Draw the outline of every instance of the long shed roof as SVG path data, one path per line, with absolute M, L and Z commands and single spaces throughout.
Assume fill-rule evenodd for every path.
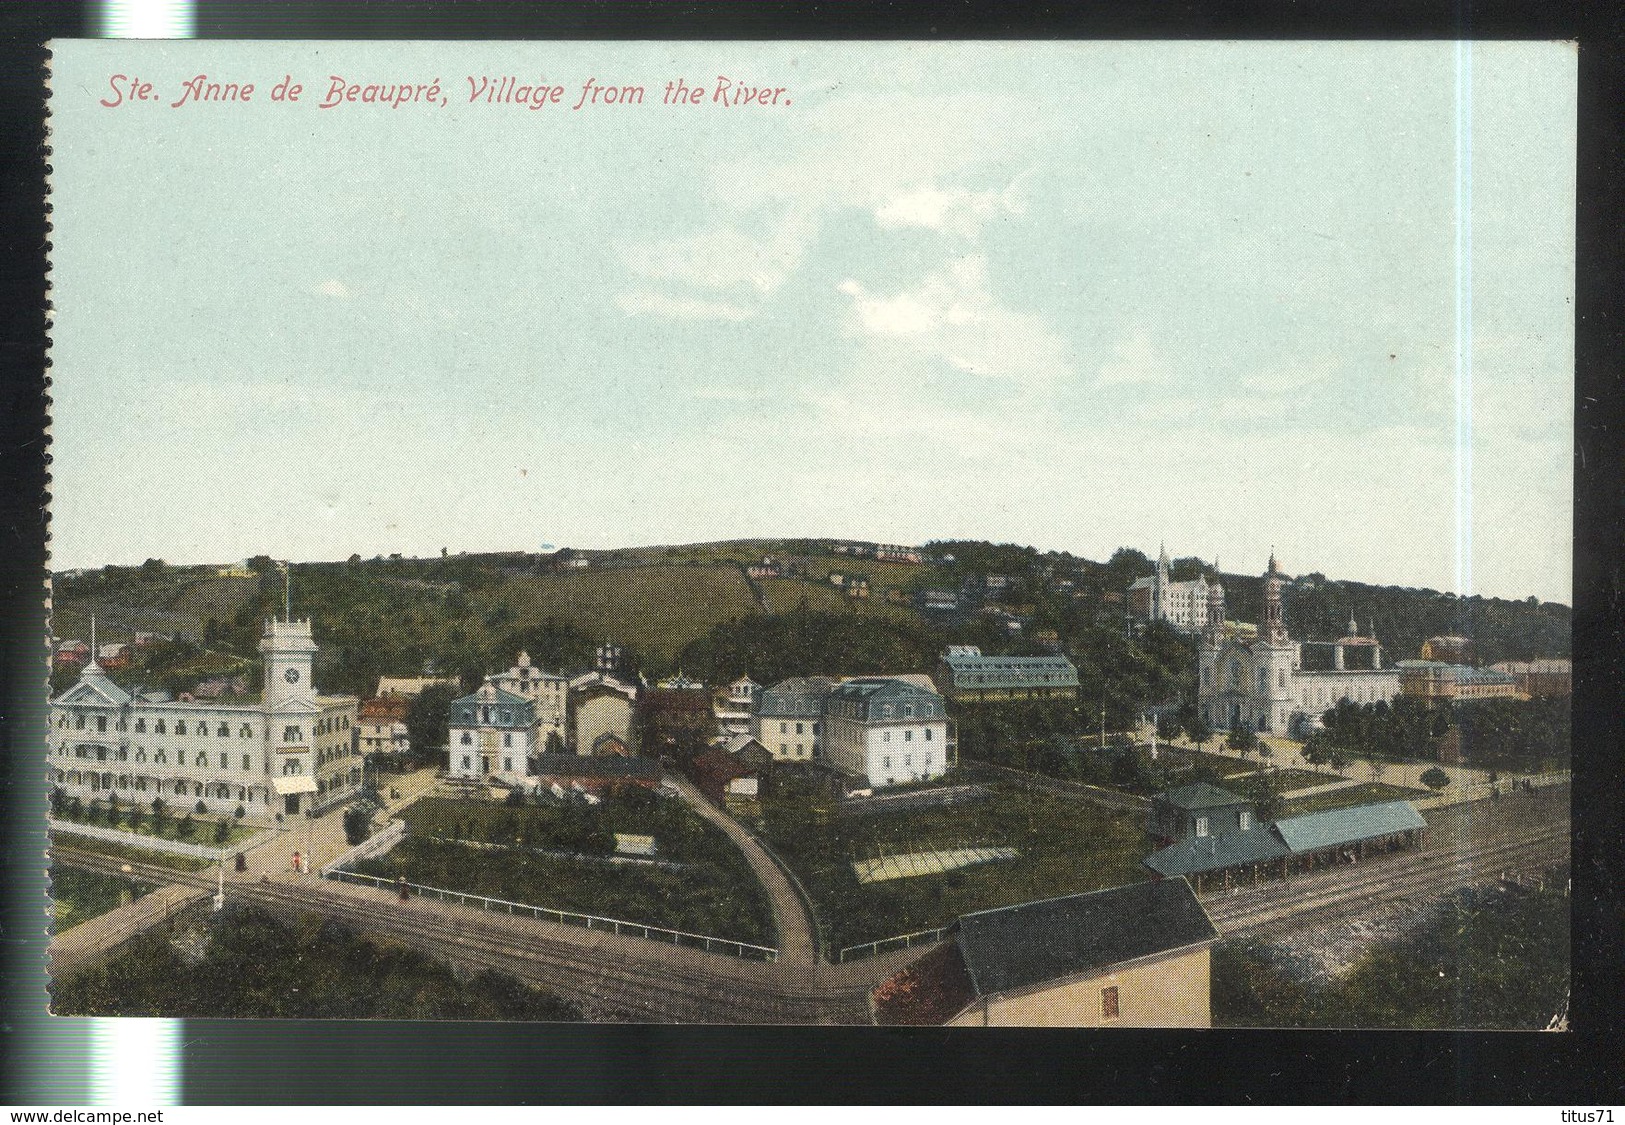
M 1404 800 L 1326 810 L 1276 821 L 1274 829 L 1294 853 L 1309 852 L 1425 827 L 1426 822 L 1412 805 Z

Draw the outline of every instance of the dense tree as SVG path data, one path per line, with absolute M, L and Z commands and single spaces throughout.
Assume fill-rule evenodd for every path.
M 408 708 L 405 720 L 412 755 L 419 761 L 429 761 L 446 747 L 448 741 L 450 704 L 461 692 L 449 685 L 433 685 L 426 688 L 414 698 Z
M 1450 784 L 1451 780 L 1448 774 L 1438 767 L 1434 766 L 1423 772 L 1420 776 L 1420 780 L 1423 784 L 1436 791 L 1440 791 Z
M 347 844 L 353 847 L 364 842 L 371 835 L 371 817 L 368 809 L 357 806 L 352 806 L 344 811 L 342 825 Z

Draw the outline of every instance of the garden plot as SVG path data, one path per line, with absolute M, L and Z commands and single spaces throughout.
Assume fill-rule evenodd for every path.
M 1016 849 L 1008 847 L 972 847 L 919 852 L 913 852 L 853 862 L 852 867 L 859 884 L 866 884 L 916 876 L 940 874 L 962 868 L 992 861 L 1018 859 L 1020 854 Z

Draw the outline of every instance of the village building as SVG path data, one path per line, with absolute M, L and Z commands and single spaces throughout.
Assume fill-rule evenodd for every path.
M 1510 675 L 1514 678 L 1518 692 L 1528 697 L 1545 696 L 1568 696 L 1572 694 L 1572 660 L 1564 658 L 1545 658 L 1527 661 L 1510 661 L 1491 665 L 1491 670 Z
M 1499 698 L 1514 698 L 1519 695 L 1517 679 L 1509 673 L 1431 660 L 1407 660 L 1398 662 L 1400 693 L 1433 705 Z
M 625 746 L 632 746 L 632 722 L 637 689 L 603 672 L 592 672 L 572 679 L 569 684 L 566 746 L 578 755 L 592 755 L 595 747 L 602 748 L 601 737 L 607 734 L 613 735 Z
M 1169 558 L 1163 545 L 1154 575 L 1136 580 L 1127 590 L 1127 602 L 1130 614 L 1144 621 L 1162 621 L 1183 632 L 1199 632 L 1210 625 L 1209 613 L 1214 594 L 1213 587 L 1218 586 L 1218 597 L 1222 605 L 1223 591 L 1216 576 L 1211 584 L 1203 574 L 1193 580 L 1176 582 L 1171 580 Z
M 653 790 L 659 788 L 662 774 L 660 764 L 652 759 L 634 756 L 597 756 L 570 754 L 542 754 L 533 760 L 533 791 L 562 796 L 572 793 L 585 793 L 600 797 L 621 786 L 630 784 Z
M 1258 820 L 1255 803 L 1215 786 L 1199 782 L 1156 795 L 1148 812 L 1147 832 L 1157 849 L 1142 862 L 1156 879 L 1188 878 L 1199 894 L 1243 884 L 1252 885 L 1270 878 L 1284 878 L 1339 864 L 1349 864 L 1392 851 L 1419 848 L 1427 824 L 1409 802 L 1394 801 L 1332 809 L 1279 819 L 1271 824 Z
M 828 764 L 873 788 L 940 777 L 952 764 L 945 699 L 931 688 L 897 678 L 860 677 L 844 681 L 829 694 L 825 705 L 823 758 Z
M 119 687 L 97 661 L 88 662 L 75 684 L 51 701 L 51 771 L 53 781 L 69 796 L 104 799 L 115 794 L 121 801 L 146 804 L 161 796 L 172 808 L 190 808 L 200 801 L 208 812 L 230 816 L 240 806 L 254 820 L 319 811 L 356 795 L 363 775 L 352 737 L 358 714 L 355 697 L 319 694 L 310 675 L 317 650 L 309 621 L 267 620 L 259 645 L 264 667 L 264 692 L 258 700 L 218 701 L 177 700 L 164 690 Z
M 1392 700 L 1400 691 L 1399 669 L 1382 667 L 1382 649 L 1374 634 L 1362 637 L 1351 617 L 1349 634 L 1333 642 L 1296 642 L 1288 635 L 1282 619 L 1281 591 L 1286 579 L 1272 553 L 1264 578 L 1264 618 L 1253 638 L 1224 627 L 1223 587 L 1210 586 L 1208 624 L 1198 648 L 1198 709 L 1204 721 L 1215 730 L 1229 730 L 1245 725 L 1258 732 L 1290 735 L 1317 726 L 1321 715 L 1344 699 L 1360 704 Z M 1305 670 L 1301 653 L 1305 643 L 1328 643 L 1333 651 L 1332 670 Z M 1359 655 L 1351 663 L 1349 653 Z
M 761 692 L 751 715 L 749 733 L 777 759 L 787 761 L 807 761 L 823 757 L 821 739 L 825 704 L 838 681 L 829 677 L 798 677 L 782 681 Z
M 1427 661 L 1435 661 L 1453 664 L 1472 664 L 1474 660 L 1473 643 L 1469 638 L 1453 636 L 1433 636 L 1424 641 L 1421 650 L 1421 659 Z
M 478 781 L 494 775 L 509 782 L 525 778 L 530 774 L 529 758 L 538 752 L 534 708 L 531 700 L 500 690 L 489 676 L 478 690 L 454 701 L 450 707 L 448 737 L 449 754 L 448 771 L 452 778 Z
M 644 753 L 655 756 L 687 753 L 712 741 L 715 734 L 716 722 L 710 697 L 702 687 L 674 688 L 656 687 L 642 692 L 637 705 L 638 735 Z
M 741 676 L 713 694 L 712 704 L 718 739 L 724 740 L 751 733 L 751 718 L 756 701 L 762 690 L 761 686 L 746 676 Z
M 1187 882 L 1177 879 L 1137 884 L 969 914 L 957 919 L 946 941 L 880 984 L 870 995 L 872 1020 L 879 1025 L 1121 1027 L 1211 1027 L 1210 951 L 1220 935 Z
M 391 695 L 361 701 L 359 710 L 356 741 L 358 751 L 364 758 L 374 755 L 406 756 L 410 751 L 410 742 L 405 721 L 412 701 L 404 696 Z
M 1079 688 L 1077 670 L 1070 660 L 1061 655 L 1035 656 L 985 656 L 977 646 L 953 645 L 941 657 L 934 679 L 937 690 L 956 703 L 998 702 L 1039 699 L 1076 699 Z
M 81 667 L 90 661 L 90 645 L 81 639 L 68 639 L 58 642 L 54 654 L 54 663 L 56 667 Z
M 456 676 L 418 676 L 412 677 L 390 676 L 380 676 L 375 693 L 375 697 L 398 696 L 409 700 L 415 698 L 430 687 L 443 686 L 460 689 L 462 681 Z
M 561 746 L 565 736 L 567 724 L 567 704 L 569 679 L 561 674 L 549 672 L 533 666 L 528 653 L 520 651 L 513 667 L 490 678 L 497 688 L 530 701 L 533 706 L 536 723 L 540 729 L 537 736 L 539 749 L 545 749 L 550 734 L 557 735 Z
M 712 803 L 734 814 L 754 815 L 760 812 L 759 802 L 772 756 L 750 735 L 741 735 L 720 746 L 711 747 L 697 756 L 689 763 L 687 771 L 697 787 Z

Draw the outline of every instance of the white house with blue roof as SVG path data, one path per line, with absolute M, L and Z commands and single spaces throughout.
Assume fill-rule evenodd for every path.
M 541 752 L 536 742 L 539 731 L 534 701 L 498 688 L 489 677 L 476 692 L 453 701 L 449 710 L 448 736 L 449 753 L 448 772 L 454 779 L 481 780 L 493 776 L 505 781 L 520 782 L 531 775 L 531 757 Z

